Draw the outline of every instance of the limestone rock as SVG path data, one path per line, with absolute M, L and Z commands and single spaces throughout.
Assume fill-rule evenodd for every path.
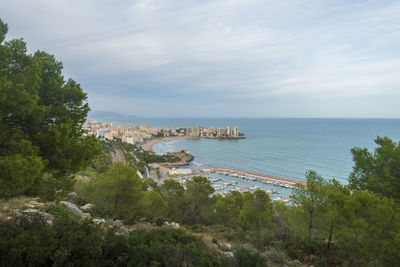
M 120 220 L 116 220 L 112 222 L 112 226 L 118 228 L 122 227 L 123 225 L 123 224 Z
M 80 216 L 82 219 L 91 218 L 91 214 L 87 213 L 82 213 Z
M 60 201 L 60 203 L 61 203 L 67 207 L 72 213 L 82 218 L 83 219 L 89 218 L 92 216 L 88 213 L 83 213 L 75 204 L 65 201 Z
M 41 215 L 48 221 L 52 221 L 54 218 L 51 214 L 44 212 L 40 212 Z
M 81 210 L 85 211 L 88 210 L 92 209 L 96 206 L 93 204 L 87 203 L 89 204 L 87 204 L 83 206 L 81 206 Z
M 179 229 L 180 227 L 179 223 L 172 222 L 170 223 L 166 221 L 165 223 L 164 221 L 164 225 L 174 227 L 172 228 Z
M 229 257 L 233 258 L 234 257 L 234 253 L 232 252 L 221 252 L 224 254 Z
M 97 218 L 93 219 L 93 222 L 96 224 L 105 224 L 105 219 L 95 219 Z
M 25 213 L 36 213 L 40 212 L 36 209 L 28 209 L 23 211 Z
M 209 246 L 210 248 L 214 250 L 218 250 L 218 248 L 217 244 L 211 243 Z
M 67 195 L 66 200 L 66 201 L 70 201 L 76 198 L 77 196 L 78 198 L 78 196 L 76 192 L 71 192 Z
M 129 233 L 129 230 L 124 226 L 122 226 L 118 229 L 117 234 L 124 235 Z
M 109 219 L 105 220 L 105 221 L 104 225 L 107 226 L 112 226 L 113 220 L 112 219 Z
M 222 243 L 221 245 L 221 249 L 225 251 L 229 250 L 230 252 L 232 249 L 232 247 L 230 243 Z

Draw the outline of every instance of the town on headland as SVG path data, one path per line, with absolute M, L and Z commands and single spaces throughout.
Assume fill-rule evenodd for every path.
M 216 128 L 212 127 L 208 128 L 199 126 L 195 126 L 183 128 L 177 126 L 174 130 L 170 127 L 164 128 L 153 128 L 149 126 L 140 126 L 129 124 L 122 126 L 117 125 L 115 122 L 101 122 L 93 120 L 95 121 L 88 121 L 82 126 L 88 135 L 96 135 L 96 137 L 103 137 L 106 139 L 111 140 L 114 138 L 120 138 L 122 142 L 136 145 L 140 145 L 152 139 L 166 137 L 178 137 L 199 138 L 222 139 L 244 139 L 245 135 L 239 132 L 239 126 L 228 126 L 224 128 Z

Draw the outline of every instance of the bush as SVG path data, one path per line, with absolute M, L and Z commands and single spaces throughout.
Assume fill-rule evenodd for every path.
M 276 248 L 271 248 L 267 253 L 267 255 L 268 259 L 275 263 L 280 264 L 284 262 L 285 256 L 283 252 L 279 250 L 274 249 Z
M 164 228 L 149 230 L 139 230 L 126 236 L 118 236 L 110 231 L 106 232 L 89 220 L 81 221 L 72 218 L 57 216 L 52 226 L 47 225 L 44 219 L 39 216 L 22 217 L 0 225 L 0 266 L 128 266 L 224 266 L 231 265 L 226 257 L 214 255 L 206 246 L 202 240 L 180 229 Z M 51 211 L 58 211 L 63 214 L 59 206 L 53 206 Z
M 235 266 L 242 267 L 248 267 L 252 266 L 257 267 L 267 266 L 266 260 L 267 259 L 258 252 L 253 252 L 250 250 L 244 247 L 239 247 L 234 250 L 235 260 L 234 258 L 235 264 Z

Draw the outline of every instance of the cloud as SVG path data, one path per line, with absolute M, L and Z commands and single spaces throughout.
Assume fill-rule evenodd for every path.
M 141 0 L 137 1 L 99 1 L 3 0 L 0 4 L 4 20 L 8 22 L 10 29 L 9 38 L 24 36 L 31 51 L 42 49 L 54 54 L 64 63 L 66 75 L 79 81 L 92 99 L 91 104 L 94 109 L 128 112 L 147 115 L 168 114 L 236 116 L 246 113 L 246 116 L 320 116 L 346 116 L 333 108 L 329 113 L 322 112 L 323 103 L 328 104 L 336 103 L 349 113 L 361 116 L 371 116 L 371 108 L 383 116 L 400 116 L 400 108 L 376 100 L 400 96 L 399 84 L 400 56 L 398 52 L 400 41 L 400 4 L 395 1 L 342 1 L 324 2 L 307 0 L 271 1 L 248 0 L 170 1 Z M 322 107 L 309 112 L 310 99 L 317 99 L 322 103 Z M 114 96 L 115 101 L 134 103 L 121 105 L 106 103 L 110 96 Z M 158 105 L 151 113 L 143 108 L 143 103 Z M 362 102 L 376 105 L 366 110 Z M 275 113 L 276 108 L 281 110 L 280 114 Z

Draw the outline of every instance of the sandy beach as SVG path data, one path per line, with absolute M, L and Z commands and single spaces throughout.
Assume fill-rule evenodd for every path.
M 152 139 L 146 142 L 141 146 L 143 150 L 151 152 L 153 152 L 152 149 L 153 145 L 160 142 L 176 140 L 185 139 L 191 139 L 200 138 L 198 137 L 180 136 L 172 136 L 170 137 L 165 137 Z

